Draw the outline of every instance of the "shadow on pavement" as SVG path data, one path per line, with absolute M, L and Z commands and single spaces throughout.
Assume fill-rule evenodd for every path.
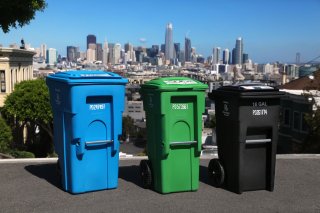
M 140 169 L 140 167 L 136 165 L 131 165 L 133 166 L 123 166 L 119 167 L 119 178 L 120 178 L 126 181 L 131 182 L 135 184 L 140 187 L 142 187 L 141 178 L 139 173 Z
M 58 188 L 61 188 L 59 183 L 56 171 L 57 170 L 56 165 L 51 163 L 52 164 L 48 164 L 30 165 L 25 167 L 25 170 L 29 172 L 33 175 L 45 180 Z
M 205 166 L 200 165 L 199 172 L 200 172 L 199 177 L 199 181 L 201 181 L 201 182 L 206 184 L 212 186 L 212 184 L 209 179 L 208 176 L 208 168 Z

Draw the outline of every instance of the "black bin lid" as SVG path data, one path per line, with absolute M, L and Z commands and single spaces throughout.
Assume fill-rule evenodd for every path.
M 283 92 L 279 92 L 279 89 L 274 87 L 269 86 L 261 83 L 248 83 L 244 84 L 238 84 L 223 86 L 217 89 L 218 90 L 213 90 L 212 93 L 209 93 L 209 98 L 213 99 L 218 96 L 236 96 L 246 98 L 259 98 L 257 97 L 266 98 L 279 98 L 279 96 L 283 96 L 284 94 Z

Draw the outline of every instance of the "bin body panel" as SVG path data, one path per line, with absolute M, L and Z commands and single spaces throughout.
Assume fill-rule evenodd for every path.
M 94 83 L 90 83 L 90 79 L 83 83 L 73 79 L 64 81 L 53 77 L 46 80 L 50 91 L 50 99 L 54 116 L 54 141 L 55 149 L 59 157 L 59 161 L 62 175 L 62 187 L 67 191 L 74 193 L 79 193 L 107 189 L 116 188 L 118 183 L 118 171 L 119 147 L 118 136 L 121 135 L 122 127 L 122 112 L 124 108 L 124 89 L 125 81 L 112 84 L 112 80 L 94 79 Z
M 199 158 L 201 150 L 201 140 L 202 114 L 204 111 L 204 89 L 197 91 L 188 90 L 180 91 L 176 89 L 142 88 L 141 94 L 143 98 L 144 108 L 146 112 L 147 126 L 147 153 L 152 166 L 154 185 L 154 189 L 161 193 L 167 193 L 183 191 L 194 191 L 198 189 L 199 183 Z
M 274 187 L 275 164 L 276 150 L 278 135 L 278 124 L 280 99 L 282 94 L 278 92 L 271 92 L 265 93 L 256 91 L 249 95 L 242 91 L 235 92 L 225 91 L 216 91 L 213 98 L 215 101 L 217 124 L 217 135 L 218 155 L 222 162 L 226 172 L 226 187 L 231 191 L 238 193 L 245 191 L 266 189 L 272 191 Z

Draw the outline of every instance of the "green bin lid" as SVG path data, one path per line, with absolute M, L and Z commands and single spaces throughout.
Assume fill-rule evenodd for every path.
M 142 89 L 151 89 L 163 91 L 169 91 L 186 90 L 190 90 L 203 91 L 207 89 L 208 85 L 202 83 L 196 80 L 190 78 L 184 77 L 165 77 L 161 78 L 157 78 L 149 81 L 142 85 L 141 86 Z

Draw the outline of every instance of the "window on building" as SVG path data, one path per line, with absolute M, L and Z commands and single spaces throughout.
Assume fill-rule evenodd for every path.
M 301 119 L 300 114 L 299 112 L 295 111 L 294 110 L 293 117 L 293 129 L 298 130 L 300 130 Z
M 290 109 L 286 108 L 285 110 L 284 108 L 284 116 L 283 114 L 284 118 L 283 117 L 284 121 L 283 119 L 284 122 L 285 127 L 286 126 L 290 126 Z
M 2 70 L 0 72 L 0 88 L 2 93 L 5 93 L 6 91 L 6 87 L 5 76 L 5 72 L 6 71 Z
M 306 132 L 308 131 L 308 125 L 305 119 L 306 113 L 301 113 L 301 131 Z

